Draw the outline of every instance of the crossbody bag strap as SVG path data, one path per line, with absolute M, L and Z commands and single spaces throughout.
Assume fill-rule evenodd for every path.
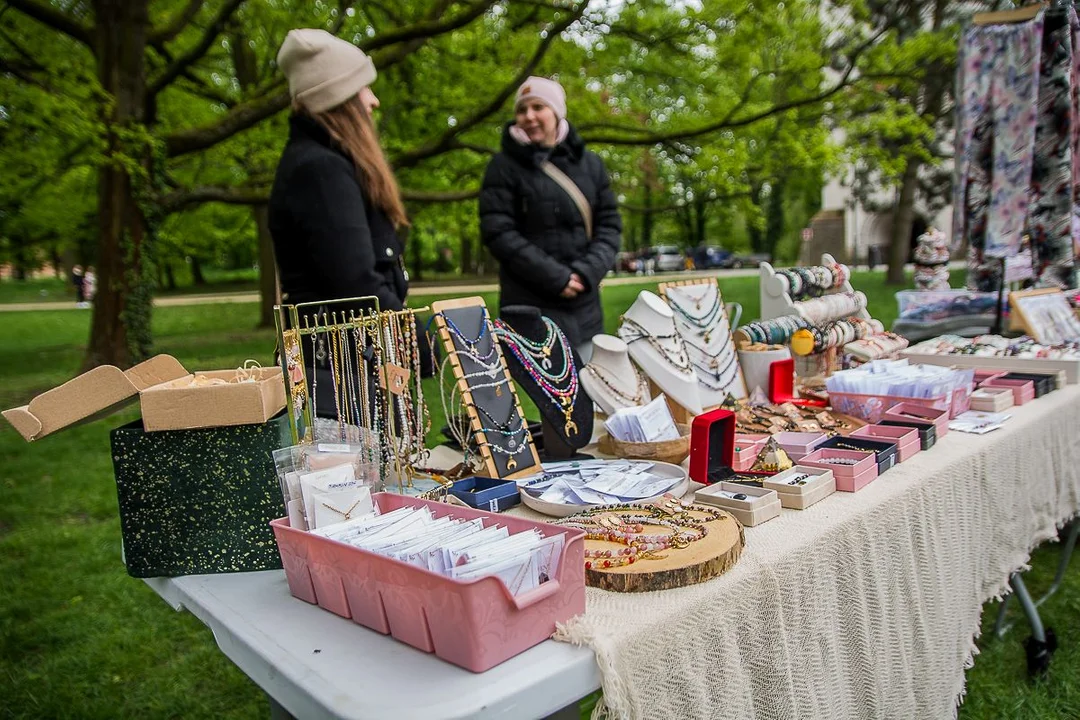
M 573 180 L 550 161 L 545 161 L 540 164 L 540 169 L 558 184 L 570 197 L 578 209 L 583 219 L 587 236 L 591 241 L 592 237 L 592 214 L 590 205 L 578 186 Z

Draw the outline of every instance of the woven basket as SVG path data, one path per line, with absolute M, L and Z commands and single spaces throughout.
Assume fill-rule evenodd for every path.
M 660 462 L 665 462 L 679 465 L 688 457 L 690 450 L 690 430 L 688 425 L 678 425 L 681 435 L 679 439 L 645 443 L 625 442 L 616 440 L 606 433 L 600 437 L 598 445 L 600 452 L 606 455 L 627 459 L 636 459 Z

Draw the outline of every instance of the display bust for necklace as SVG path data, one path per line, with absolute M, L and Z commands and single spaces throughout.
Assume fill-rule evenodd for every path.
M 651 399 L 647 381 L 634 366 L 629 356 L 627 344 L 617 337 L 609 335 L 597 335 L 592 338 L 593 346 L 593 356 L 580 375 L 581 385 L 603 413 L 609 415 L 620 409 L 644 405 Z
M 545 431 L 552 429 L 559 435 L 556 439 L 573 449 L 584 447 L 590 440 L 593 428 L 593 402 L 584 392 L 566 392 L 577 386 L 580 360 L 553 323 L 549 325 L 538 309 L 530 306 L 507 306 L 500 309 L 501 327 L 497 332 L 510 373 L 517 385 L 532 399 L 545 420 Z M 566 356 L 571 358 L 570 367 L 566 368 Z M 542 363 L 548 359 L 547 367 Z
M 660 297 L 649 291 L 642 291 L 623 315 L 618 335 L 628 346 L 630 356 L 651 380 L 669 397 L 692 414 L 697 415 L 703 411 L 698 385 L 698 379 L 692 368 L 683 342 L 676 330 L 673 311 Z
M 699 391 L 704 407 L 715 407 L 721 403 L 727 392 L 733 391 L 740 397 L 745 397 L 747 393 L 740 371 L 736 350 L 731 334 L 727 309 L 723 302 L 716 281 L 667 287 L 665 291 L 668 302 L 675 314 L 676 326 L 686 345 L 691 364 L 699 380 Z

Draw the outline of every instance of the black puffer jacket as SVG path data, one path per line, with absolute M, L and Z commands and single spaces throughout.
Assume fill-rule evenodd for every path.
M 500 306 L 529 305 L 539 308 L 563 329 L 573 346 L 577 346 L 603 331 L 603 314 L 599 293 L 599 282 L 613 267 L 620 244 L 622 224 L 602 159 L 588 150 L 572 126 L 566 139 L 550 151 L 534 145 L 521 145 L 509 135 L 510 123 L 503 132 L 502 151 L 493 158 L 486 171 L 479 202 L 481 238 L 500 264 Z M 587 237 L 582 216 L 570 196 L 538 167 L 545 157 L 571 178 L 592 206 L 593 238 Z M 571 300 L 559 297 L 574 271 L 583 279 L 587 290 Z
M 353 163 L 333 142 L 325 130 L 312 119 L 301 115 L 290 117 L 290 135 L 278 167 L 269 202 L 269 226 L 273 240 L 283 294 L 287 303 L 294 304 L 369 295 L 378 297 L 381 310 L 402 310 L 408 287 L 402 260 L 403 246 L 391 221 L 381 209 L 374 207 L 357 178 Z

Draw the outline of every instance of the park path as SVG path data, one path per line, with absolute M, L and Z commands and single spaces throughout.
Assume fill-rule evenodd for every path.
M 601 285 L 610 286 L 652 283 L 702 277 L 741 277 L 758 275 L 758 268 L 699 271 L 687 271 L 672 273 L 660 273 L 650 276 L 629 275 L 606 278 Z M 232 293 L 155 297 L 154 307 L 181 306 L 232 303 L 255 303 L 260 300 L 257 292 L 238 292 Z M 409 298 L 439 295 L 463 295 L 498 291 L 498 285 L 494 283 L 417 285 L 410 288 Z M 79 310 L 72 301 L 41 302 L 0 304 L 0 312 L 40 311 L 45 310 Z

